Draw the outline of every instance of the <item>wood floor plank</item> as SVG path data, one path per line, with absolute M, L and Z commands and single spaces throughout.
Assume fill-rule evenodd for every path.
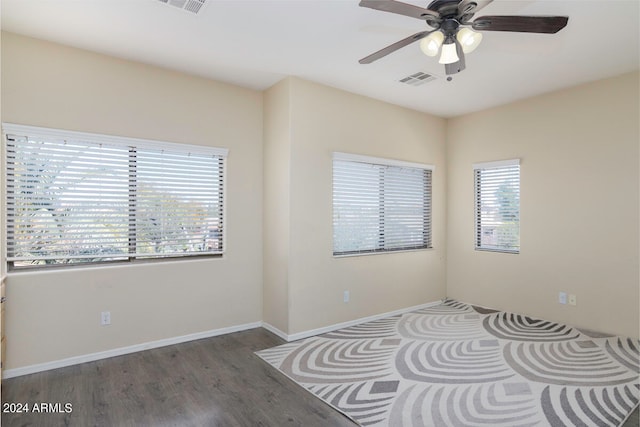
M 352 427 L 356 424 L 304 390 L 254 355 L 255 351 L 285 343 L 281 339 L 262 328 L 170 346 L 5 380 L 2 384 L 2 402 L 21 402 L 72 403 L 72 413 L 52 413 L 2 414 L 2 426 L 219 426 L 223 427 L 268 426 L 337 426 Z
M 6 380 L 2 381 L 2 402 L 21 402 L 72 403 L 72 413 L 52 413 L 2 414 L 2 426 L 182 426 L 252 427 L 257 426 L 353 427 L 357 425 L 318 399 L 257 357 L 253 352 L 284 343 L 281 339 L 261 328 L 131 354 Z M 638 409 L 623 427 L 638 427 Z

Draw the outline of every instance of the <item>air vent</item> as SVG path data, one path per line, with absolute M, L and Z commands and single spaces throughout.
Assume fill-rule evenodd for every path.
M 206 0 L 157 0 L 163 3 L 168 4 L 183 10 L 196 14 L 200 12 L 205 4 Z
M 436 79 L 436 76 L 422 72 L 418 72 L 406 77 L 399 80 L 399 82 L 409 85 L 414 86 L 419 86 L 434 80 Z

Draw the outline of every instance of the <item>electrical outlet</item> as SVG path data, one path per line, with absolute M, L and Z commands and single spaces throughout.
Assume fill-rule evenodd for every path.
M 570 305 L 575 306 L 577 305 L 577 298 L 575 294 L 569 294 L 569 298 L 568 300 Z
M 558 302 L 561 304 L 567 304 L 567 296 L 566 292 L 559 292 Z
M 347 290 L 345 290 L 343 294 L 343 301 L 344 303 L 348 303 L 350 299 L 350 292 Z
M 105 311 L 101 312 L 101 325 L 103 326 L 110 325 L 111 323 L 111 316 L 109 311 Z

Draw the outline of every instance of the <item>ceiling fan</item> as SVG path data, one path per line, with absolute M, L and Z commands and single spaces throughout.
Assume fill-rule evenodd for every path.
M 456 74 L 465 69 L 465 54 L 473 51 L 479 44 L 482 39 L 482 34 L 476 31 L 499 31 L 554 34 L 567 25 L 568 16 L 483 16 L 471 21 L 475 13 L 489 4 L 494 0 L 436 0 L 431 2 L 427 8 L 412 5 L 393 0 L 361 0 L 359 6 L 403 15 L 423 20 L 434 29 L 419 32 L 386 47 L 360 60 L 360 64 L 368 64 L 412 43 L 419 41 L 421 49 L 427 56 L 436 56 L 441 49 L 439 63 L 444 64 L 446 75 Z

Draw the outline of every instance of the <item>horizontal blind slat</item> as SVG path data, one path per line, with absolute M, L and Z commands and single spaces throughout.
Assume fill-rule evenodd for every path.
M 520 202 L 520 169 L 519 164 L 495 167 L 490 169 L 475 169 L 475 203 L 476 249 L 483 249 L 507 252 L 519 252 L 520 245 L 519 230 Z
M 431 246 L 430 220 L 431 216 L 431 170 L 416 168 L 385 165 L 334 159 L 333 178 L 333 198 L 334 254 L 348 254 L 372 252 L 383 252 L 391 250 L 425 248 Z
M 206 153 L 206 147 L 197 147 L 196 153 L 181 149 L 181 144 L 160 144 L 161 148 L 153 149 L 151 141 L 143 141 L 144 148 L 138 148 L 116 137 L 107 143 L 97 142 L 67 141 L 64 131 L 53 130 L 50 139 L 39 130 L 36 138 L 7 136 L 6 166 L 7 176 L 7 248 L 10 261 L 25 265 L 32 263 L 71 263 L 75 260 L 128 259 L 132 257 L 161 257 L 223 252 L 223 195 L 225 150 L 211 149 L 212 153 Z M 131 253 L 131 237 L 139 250 Z M 97 140 L 105 141 L 105 136 L 96 136 Z M 77 133 L 69 133 L 71 140 Z

